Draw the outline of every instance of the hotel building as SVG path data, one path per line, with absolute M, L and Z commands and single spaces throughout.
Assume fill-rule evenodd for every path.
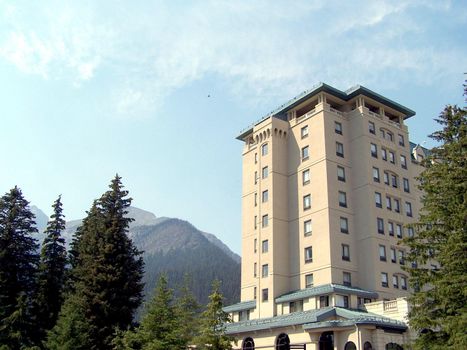
M 243 142 L 242 231 L 241 303 L 225 307 L 235 321 L 227 326 L 227 332 L 238 339 L 237 349 L 322 349 L 399 349 L 411 339 L 405 318 L 407 313 L 408 277 L 402 268 L 405 263 L 405 248 L 398 243 L 402 237 L 415 234 L 407 225 L 416 220 L 420 207 L 420 196 L 414 178 L 421 172 L 419 163 L 427 150 L 410 142 L 405 120 L 415 115 L 413 111 L 362 86 L 352 88 L 344 92 L 325 84 L 321 84 L 286 103 L 241 133 L 237 138 Z

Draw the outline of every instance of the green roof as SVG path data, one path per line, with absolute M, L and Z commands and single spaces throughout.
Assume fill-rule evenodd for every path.
M 303 299 L 309 297 L 327 294 L 336 293 L 340 293 L 356 295 L 362 297 L 370 298 L 374 299 L 378 297 L 378 295 L 376 292 L 364 290 L 359 288 L 346 286 L 337 284 L 328 284 L 300 290 L 285 294 L 275 299 L 275 303 L 280 303 Z
M 339 90 L 325 83 L 319 83 L 310 89 L 305 91 L 283 104 L 260 119 L 250 126 L 243 130 L 237 138 L 237 139 L 242 140 L 246 135 L 252 131 L 253 127 L 270 117 L 275 117 L 281 119 L 286 120 L 286 112 L 300 104 L 311 97 L 321 92 L 326 92 L 341 99 L 341 100 L 348 101 L 358 95 L 363 95 L 368 97 L 391 108 L 400 112 L 406 116 L 404 119 L 410 118 L 410 117 L 415 115 L 414 111 L 361 85 L 357 85 L 345 91 Z
M 236 312 L 245 310 L 252 309 L 256 308 L 256 300 L 252 300 L 250 301 L 246 301 L 231 305 L 224 307 L 223 306 L 223 311 L 230 313 L 231 312 Z

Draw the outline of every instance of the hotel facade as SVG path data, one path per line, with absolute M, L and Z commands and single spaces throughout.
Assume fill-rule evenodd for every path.
M 409 308 L 405 298 L 408 294 L 408 277 L 404 269 L 406 248 L 398 243 L 402 237 L 415 234 L 407 225 L 415 221 L 420 209 L 420 194 L 414 179 L 422 169 L 419 163 L 426 155 L 425 149 L 410 142 L 405 120 L 415 115 L 413 111 L 362 86 L 352 88 L 344 92 L 322 83 L 289 101 L 241 133 L 237 138 L 243 142 L 242 213 L 242 257 L 241 302 L 223 308 L 232 315 L 233 323 L 227 324 L 227 332 L 238 340 L 237 349 L 307 349 L 311 350 L 346 349 L 399 349 L 410 340 L 411 335 L 405 319 Z

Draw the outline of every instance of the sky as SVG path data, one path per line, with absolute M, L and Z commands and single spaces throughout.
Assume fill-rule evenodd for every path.
M 416 115 L 407 121 L 412 141 L 429 147 L 435 144 L 426 136 L 438 128 L 433 120 L 447 103 L 463 105 L 462 87 L 467 71 L 467 1 L 338 1 L 326 0 L 292 1 L 115 1 L 0 1 L 0 195 L 18 184 L 26 199 L 50 215 L 52 202 L 61 194 L 67 220 L 82 218 L 94 200 L 103 193 L 116 173 L 120 175 L 136 206 L 160 216 L 177 217 L 189 221 L 199 229 L 214 234 L 236 252 L 241 254 L 241 163 L 242 143 L 234 138 L 245 128 L 286 101 L 320 82 L 345 90 L 355 85 L 362 85 L 415 111 Z

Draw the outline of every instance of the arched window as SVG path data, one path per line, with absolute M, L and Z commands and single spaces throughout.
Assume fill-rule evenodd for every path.
M 364 350 L 373 350 L 372 345 L 371 343 L 367 341 L 367 342 L 364 343 Z
M 319 339 L 319 350 L 334 350 L 333 333 L 334 332 L 325 332 L 323 333 L 322 333 Z
M 350 341 L 346 343 L 344 349 L 345 350 L 357 350 L 356 347 L 355 343 L 354 343 L 351 341 Z
M 290 340 L 288 335 L 284 333 L 281 333 L 276 339 L 276 350 L 290 350 Z
M 255 350 L 255 345 L 253 339 L 250 337 L 248 337 L 243 340 L 242 349 L 243 350 Z
M 396 343 L 388 343 L 387 345 L 386 343 L 385 350 L 403 350 L 403 347 Z

